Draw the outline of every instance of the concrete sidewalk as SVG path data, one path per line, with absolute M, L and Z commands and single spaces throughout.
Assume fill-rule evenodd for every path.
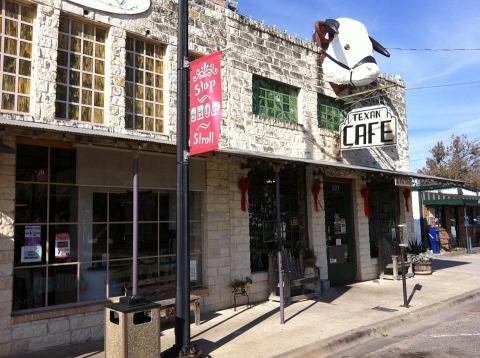
M 285 325 L 279 325 L 279 304 L 275 302 L 266 302 L 255 305 L 250 308 L 241 307 L 235 312 L 229 309 L 205 315 L 200 326 L 191 325 L 192 341 L 206 353 L 213 357 L 228 357 L 247 356 L 256 357 L 289 356 L 321 356 L 321 353 L 331 352 L 342 347 L 347 343 L 356 341 L 403 322 L 422 319 L 438 310 L 446 309 L 467 299 L 480 295 L 480 254 L 438 257 L 434 262 L 434 274 L 427 276 L 418 275 L 407 280 L 408 295 L 411 296 L 410 308 L 399 307 L 403 304 L 402 287 L 401 281 L 377 280 L 353 284 L 340 288 L 333 288 L 324 296 L 316 300 L 307 300 L 293 304 L 285 309 Z M 90 342 L 78 346 L 27 355 L 25 357 L 84 357 L 104 357 L 102 342 Z M 174 343 L 174 333 L 172 328 L 162 331 L 162 352 Z

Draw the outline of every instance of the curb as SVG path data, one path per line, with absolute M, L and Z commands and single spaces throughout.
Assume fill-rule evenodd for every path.
M 326 354 L 330 354 L 340 350 L 349 349 L 355 344 L 366 341 L 374 337 L 384 335 L 390 329 L 395 328 L 412 323 L 441 311 L 446 308 L 455 306 L 476 298 L 480 296 L 480 288 L 479 288 L 428 306 L 394 317 L 387 319 L 365 326 L 360 327 L 307 345 L 273 356 L 273 358 L 317 357 L 320 357 Z

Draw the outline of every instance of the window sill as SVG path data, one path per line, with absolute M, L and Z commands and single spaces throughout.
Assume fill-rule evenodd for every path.
M 277 119 L 276 118 L 262 115 L 253 114 L 253 117 L 256 123 L 274 126 L 284 128 L 300 131 L 303 131 L 303 125 L 297 122 L 298 121 L 293 121 Z

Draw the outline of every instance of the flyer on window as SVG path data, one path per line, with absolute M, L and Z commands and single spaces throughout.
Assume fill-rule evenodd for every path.
M 27 245 L 21 247 L 21 263 L 41 262 L 42 258 L 42 246 L 40 245 Z
M 25 239 L 25 245 L 28 246 L 32 246 L 41 245 L 41 226 L 39 225 L 28 225 L 26 226 L 25 227 L 25 231 L 24 235 Z
M 56 233 L 55 236 L 55 258 L 61 258 L 65 259 L 70 257 L 70 234 L 68 233 Z

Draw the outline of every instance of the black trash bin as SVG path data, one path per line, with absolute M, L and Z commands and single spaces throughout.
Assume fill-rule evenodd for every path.
M 160 357 L 161 350 L 160 339 L 160 304 L 151 302 L 144 299 L 137 299 L 130 297 L 122 297 L 118 303 L 109 303 L 105 305 L 105 354 L 107 358 L 139 358 Z

